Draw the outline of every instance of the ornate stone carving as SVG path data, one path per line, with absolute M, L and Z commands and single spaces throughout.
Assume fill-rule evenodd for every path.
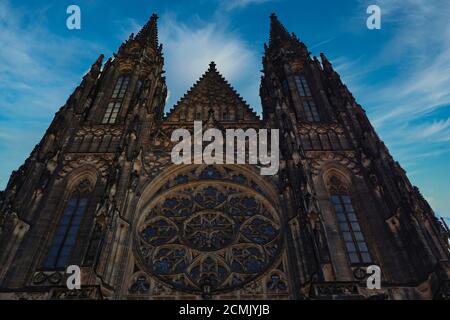
M 209 183 L 205 180 L 194 185 L 184 183 L 161 194 L 146 211 L 144 220 L 139 224 L 137 231 L 138 254 L 147 271 L 180 290 L 215 293 L 244 285 L 255 279 L 265 270 L 269 268 L 277 257 L 281 248 L 280 237 L 281 227 L 279 218 L 269 203 L 249 189 L 231 183 L 218 185 Z
M 331 161 L 335 161 L 351 170 L 356 176 L 361 176 L 361 168 L 356 161 L 354 152 L 325 152 L 307 151 L 306 156 L 312 160 L 310 160 L 311 166 L 311 173 L 314 175 L 318 175 L 320 171 L 326 163 Z

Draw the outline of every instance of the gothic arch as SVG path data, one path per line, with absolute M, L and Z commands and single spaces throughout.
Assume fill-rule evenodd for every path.
M 49 212 L 53 211 L 55 213 L 52 219 L 53 223 L 49 228 L 48 236 L 45 241 L 47 245 L 43 246 L 40 260 L 42 265 L 49 253 L 50 248 L 52 247 L 57 229 L 60 225 L 60 222 L 66 212 L 69 201 L 73 200 L 75 195 L 86 195 L 86 202 L 79 228 L 77 228 L 77 239 L 82 239 L 73 246 L 71 254 L 71 258 L 78 257 L 77 261 L 80 265 L 83 258 L 84 252 L 87 248 L 87 244 L 91 230 L 91 223 L 97 199 L 95 197 L 95 190 L 98 185 L 99 177 L 98 172 L 95 167 L 87 165 L 74 170 L 67 175 L 61 183 L 64 185 L 64 188 L 58 188 L 54 189 L 65 190 L 61 193 L 55 195 L 55 199 L 59 199 L 55 208 L 46 208 Z
M 282 259 L 284 227 L 275 189 L 251 169 L 245 166 L 227 165 L 221 166 L 193 165 L 170 167 L 147 186 L 138 202 L 135 218 L 133 220 L 133 253 L 139 267 L 152 277 L 179 291 L 199 294 L 212 293 L 216 294 L 230 292 L 252 283 L 267 274 L 274 275 L 269 287 L 277 292 L 287 290 L 287 286 L 274 285 L 273 281 L 286 278 L 276 269 Z
M 352 174 L 348 173 L 348 171 L 344 168 L 340 168 L 337 166 L 331 166 L 331 167 L 325 170 L 324 171 L 322 175 L 324 181 L 328 190 L 330 189 L 330 185 L 332 184 L 334 179 L 338 179 L 341 184 L 344 187 L 348 190 L 351 190 L 352 182 Z
M 352 193 L 352 189 L 355 182 L 355 175 L 348 167 L 335 160 L 330 160 L 322 163 L 320 167 L 315 169 L 317 173 L 314 177 L 315 190 L 320 209 L 323 219 L 333 272 L 331 279 L 342 281 L 354 281 L 351 268 L 349 264 L 347 255 L 345 253 L 345 245 L 342 239 L 337 218 L 335 212 L 331 199 L 330 186 L 329 184 L 333 177 L 337 178 L 350 193 Z
M 194 167 L 197 174 L 203 171 L 209 165 L 171 165 L 160 173 L 157 177 L 146 183 L 141 189 L 140 196 L 137 203 L 135 212 L 139 212 L 151 201 L 155 194 L 161 190 L 167 182 L 187 172 L 192 171 Z M 242 174 L 252 182 L 258 184 L 262 191 L 269 199 L 273 199 L 273 202 L 276 209 L 279 210 L 278 193 L 270 178 L 261 176 L 255 168 L 250 167 L 247 165 L 217 165 L 213 166 L 223 175 L 218 180 L 222 180 L 226 170 L 230 170 L 234 172 L 230 175 L 233 176 L 238 173 Z
M 92 192 L 95 187 L 99 179 L 99 175 L 97 170 L 94 166 L 86 165 L 75 169 L 66 176 L 64 180 L 66 185 L 64 189 L 66 194 L 69 194 L 84 180 L 88 181 L 91 187 Z
M 331 258 L 333 262 L 333 267 L 338 280 L 353 281 L 354 279 L 353 271 L 357 265 L 363 265 L 372 261 L 367 246 L 365 239 L 369 232 L 368 224 L 366 214 L 366 207 L 361 197 L 361 193 L 365 191 L 366 186 L 365 181 L 358 176 L 353 171 L 337 162 L 333 161 L 325 164 L 321 169 L 317 177 L 316 189 L 320 205 L 326 224 Z M 341 213 L 336 207 L 343 208 Z

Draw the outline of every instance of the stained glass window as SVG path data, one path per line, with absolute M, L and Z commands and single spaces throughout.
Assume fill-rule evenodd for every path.
M 233 175 L 233 180 L 223 184 L 216 182 L 223 175 L 213 166 L 208 166 L 198 175 L 202 183 L 192 187 L 183 178 L 178 181 L 182 184 L 166 191 L 147 208 L 142 220 L 139 224 L 137 237 L 138 251 L 148 271 L 163 281 L 188 292 L 217 292 L 248 283 L 253 280 L 272 265 L 278 256 L 281 244 L 280 223 L 277 213 L 270 205 L 255 194 L 256 188 L 250 188 L 242 185 L 246 180 L 243 175 Z M 271 285 L 279 290 L 285 287 L 274 277 Z
M 113 124 L 116 122 L 118 114 L 120 110 L 121 104 L 121 102 L 110 102 L 107 107 L 102 123 L 105 124 Z
M 120 76 L 117 81 L 113 92 L 111 97 L 111 101 L 109 102 L 102 121 L 102 124 L 113 124 L 115 123 L 122 104 L 123 99 L 127 90 L 129 84 L 130 78 L 127 74 L 124 76 Z
M 320 118 L 318 113 L 317 108 L 313 100 L 304 100 L 303 103 L 303 107 L 307 121 L 312 122 L 316 122 L 320 121 Z
M 120 76 L 117 81 L 111 98 L 114 99 L 123 99 L 128 87 L 129 82 L 130 78 L 127 74 L 126 76 Z
M 304 76 L 302 75 L 298 75 L 294 77 L 296 86 L 299 94 L 302 97 L 310 97 L 311 95 L 311 91 L 307 82 Z
M 52 243 L 46 259 L 44 263 L 44 267 L 49 268 L 61 268 L 66 266 L 75 244 L 80 225 L 86 210 L 88 202 L 88 196 L 80 194 L 74 194 L 69 200 L 53 237 Z
M 346 192 L 332 193 L 331 199 L 336 213 L 340 231 L 342 235 L 349 258 L 351 264 L 367 264 L 372 262 L 372 260 L 357 217 L 352 204 L 350 196 Z

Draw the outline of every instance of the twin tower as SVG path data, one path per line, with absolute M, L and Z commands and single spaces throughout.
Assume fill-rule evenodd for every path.
M 366 115 L 325 56 L 312 57 L 305 45 L 285 28 L 273 13 L 271 20 L 269 43 L 265 47 L 260 95 L 264 114 L 260 118 L 220 74 L 214 63 L 168 113 L 164 113 L 167 90 L 164 76 L 162 48 L 158 41 L 157 16 L 153 15 L 137 35 L 132 35 L 104 65 L 100 56 L 64 105 L 58 112 L 44 136 L 21 167 L 13 172 L 5 191 L 0 194 L 0 299 L 380 299 L 442 299 L 450 297 L 448 229 L 435 215 L 416 187 L 412 186 L 402 168 L 392 157 L 372 127 Z M 280 158 L 278 174 L 262 177 L 258 165 L 242 164 L 206 165 L 176 165 L 171 162 L 171 133 L 178 128 L 192 129 L 195 120 L 202 121 L 205 128 L 232 129 L 278 129 L 280 136 Z M 70 264 L 81 268 L 81 290 L 68 290 L 66 269 Z M 381 289 L 367 288 L 367 267 L 376 265 L 380 268 Z

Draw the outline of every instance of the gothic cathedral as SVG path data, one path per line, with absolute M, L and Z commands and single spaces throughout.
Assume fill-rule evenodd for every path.
M 66 103 L 58 112 L 42 139 L 22 166 L 12 173 L 6 190 L 0 193 L 0 299 L 450 299 L 449 229 L 436 216 L 417 188 L 412 186 L 401 166 L 392 157 L 370 123 L 366 115 L 325 56 L 312 57 L 305 45 L 272 14 L 269 43 L 265 47 L 260 93 L 264 113 L 259 117 L 223 77 L 214 63 L 168 113 L 164 113 L 167 90 L 164 76 L 162 47 L 158 42 L 157 16 L 153 15 L 137 35 L 132 35 L 104 65 L 100 56 Z M 177 127 L 192 130 L 194 119 L 221 130 L 229 128 L 280 129 L 280 160 L 278 173 L 273 176 L 261 176 L 258 165 L 242 164 L 208 165 L 204 164 L 176 165 L 171 162 L 171 134 Z M 81 268 L 81 290 L 69 290 L 66 285 L 66 268 L 71 264 Z M 381 289 L 367 287 L 368 266 L 378 266 L 381 271 Z

